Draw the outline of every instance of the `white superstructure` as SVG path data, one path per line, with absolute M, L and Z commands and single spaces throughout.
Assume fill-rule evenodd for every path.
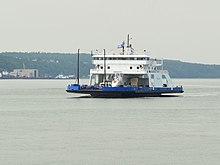
M 90 85 L 94 84 L 96 85 L 113 86 L 111 87 L 122 86 L 133 86 L 156 87 L 169 87 L 173 88 L 173 84 L 170 78 L 168 71 L 163 69 L 163 60 L 160 60 L 150 57 L 145 50 L 139 53 L 135 52 L 130 43 L 129 45 L 129 38 L 126 47 L 124 41 L 119 47 L 122 48 L 122 52 L 118 53 L 108 52 L 102 51 L 104 52 L 97 52 L 92 56 L 93 60 L 93 64 L 95 65 L 95 68 L 90 70 Z

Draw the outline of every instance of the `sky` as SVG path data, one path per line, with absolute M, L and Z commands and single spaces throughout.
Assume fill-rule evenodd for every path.
M 150 56 L 158 58 L 173 59 L 189 62 L 212 64 L 220 64 L 220 12 L 219 8 L 220 4 L 220 0 L 0 0 L 0 52 L 10 51 L 29 52 L 50 52 L 75 53 L 79 47 L 82 52 L 90 52 L 90 50 L 101 49 L 113 50 L 130 34 L 132 38 L 133 47 L 137 50 L 147 49 Z

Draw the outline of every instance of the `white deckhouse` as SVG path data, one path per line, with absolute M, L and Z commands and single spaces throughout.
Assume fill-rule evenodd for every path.
M 124 43 L 122 46 L 122 52 L 120 53 L 105 52 L 105 49 L 101 53 L 97 51 L 95 53 L 92 57 L 93 57 L 93 63 L 95 66 L 95 68 L 90 70 L 90 85 L 94 84 L 97 85 L 109 85 L 113 87 L 120 86 L 130 86 L 161 87 L 173 87 L 173 84 L 168 72 L 168 71 L 163 69 L 163 60 L 159 60 L 154 58 L 150 58 L 145 49 L 144 51 L 139 53 L 134 51 L 134 49 L 129 44 L 125 47 Z

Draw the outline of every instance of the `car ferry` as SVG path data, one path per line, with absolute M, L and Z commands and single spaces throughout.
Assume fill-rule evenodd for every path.
M 69 84 L 66 91 L 70 93 L 89 94 L 93 97 L 115 98 L 119 98 L 142 97 L 156 97 L 162 96 L 165 94 L 180 93 L 184 92 L 182 86 L 174 86 L 174 85 L 169 75 L 168 71 L 163 69 L 163 59 L 159 59 L 151 58 L 148 54 L 146 50 L 138 53 L 132 46 L 128 34 L 128 40 L 117 46 L 122 50 L 118 53 L 110 52 L 106 52 L 105 49 L 101 52 L 96 51 L 92 56 L 94 67 L 93 69 L 90 69 L 90 77 L 88 85 L 80 85 L 79 80 L 79 51 L 78 49 L 77 76 L 77 84 Z

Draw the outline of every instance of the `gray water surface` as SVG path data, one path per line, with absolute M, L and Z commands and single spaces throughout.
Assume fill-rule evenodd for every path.
M 120 99 L 110 99 L 80 98 L 79 95 L 65 93 L 65 87 L 72 81 L 68 80 L 1 80 L 0 83 L 0 165 L 7 165 L 90 165 L 186 165 L 220 165 L 220 79 L 177 79 L 173 81 L 184 86 L 185 92 L 181 97 L 144 98 Z

